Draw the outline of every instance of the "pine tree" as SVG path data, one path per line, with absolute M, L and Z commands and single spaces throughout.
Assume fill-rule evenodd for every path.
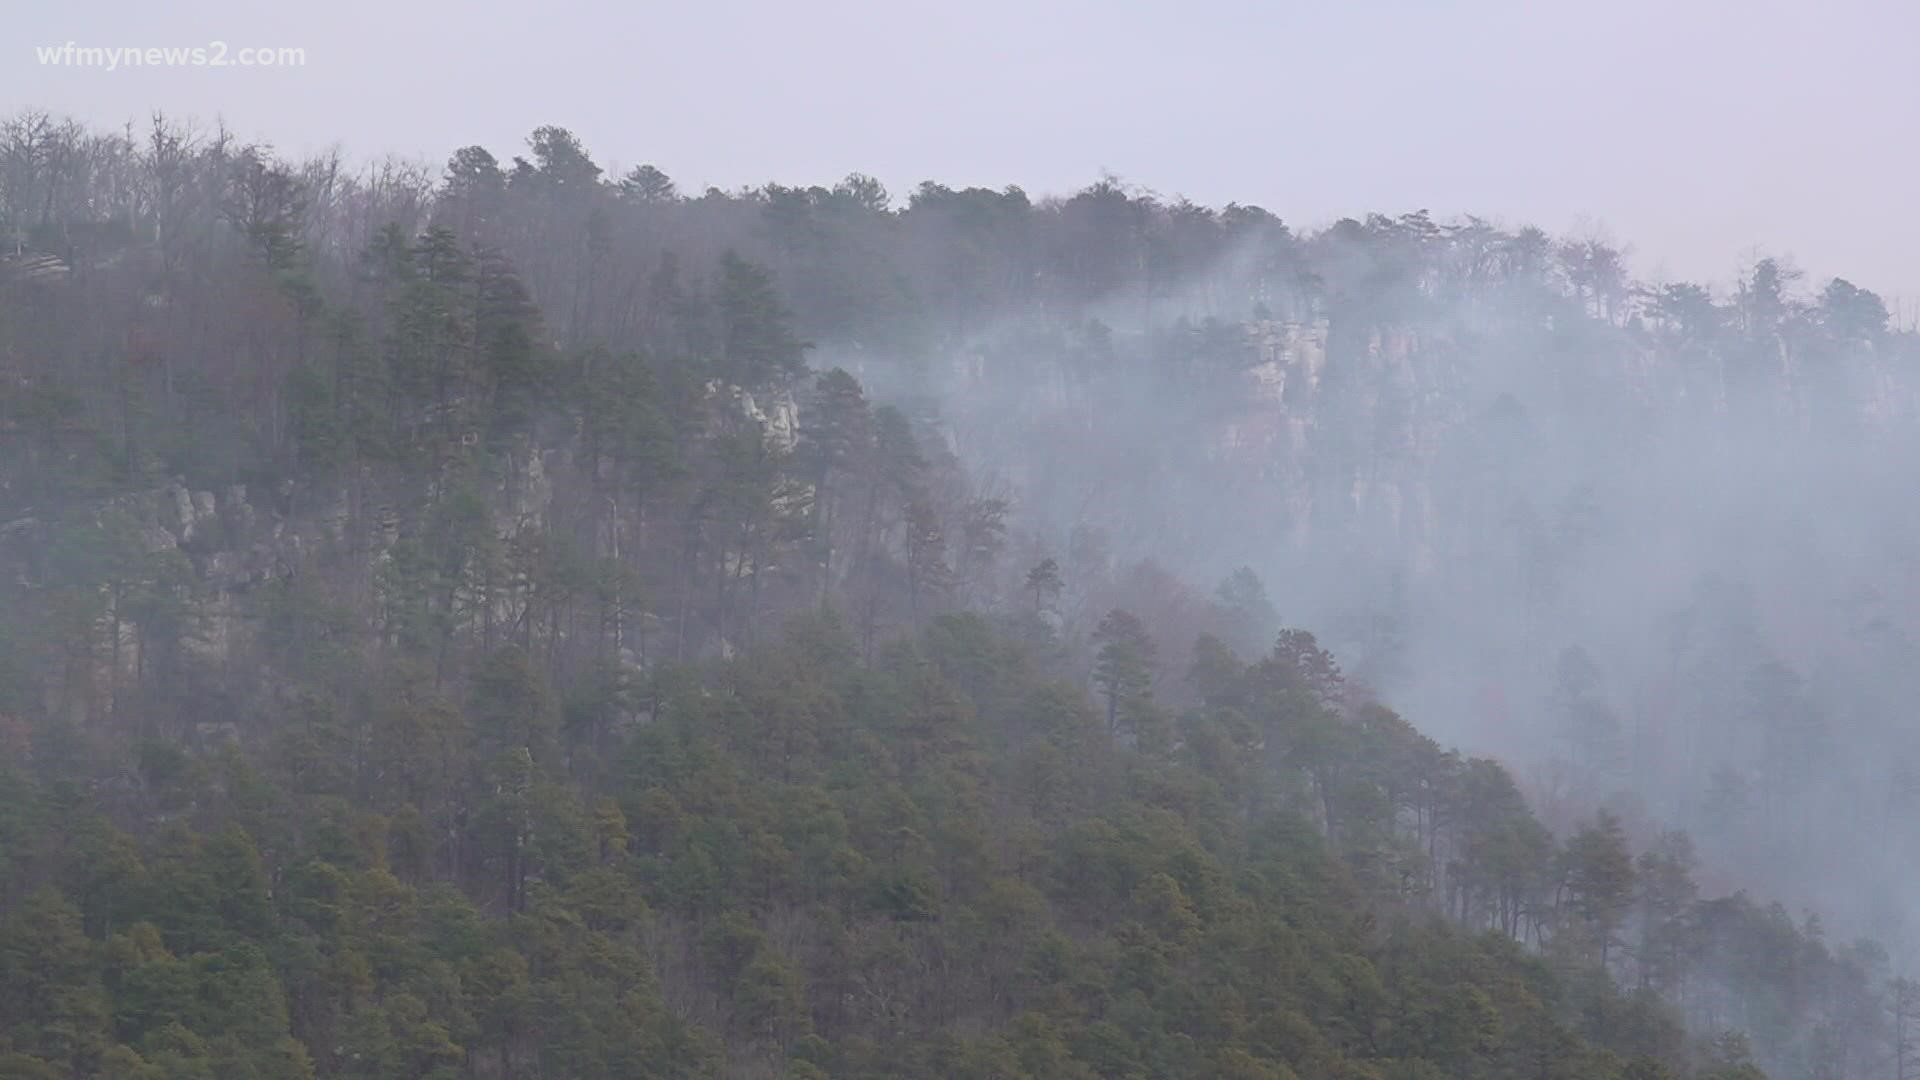
M 800 371 L 807 346 L 791 330 L 791 315 L 780 299 L 772 271 L 729 251 L 722 257 L 716 286 L 719 327 L 719 373 L 726 379 L 753 392 L 792 377 Z
M 1603 809 L 1590 824 L 1582 825 L 1569 841 L 1564 855 L 1565 871 L 1564 883 L 1581 944 L 1591 950 L 1598 963 L 1605 968 L 1619 927 L 1632 902 L 1635 884 L 1635 867 L 1621 824 L 1615 816 Z
M 1119 734 L 1123 718 L 1130 719 L 1151 704 L 1155 646 L 1139 619 L 1129 611 L 1114 609 L 1104 616 L 1093 634 L 1093 641 L 1098 646 L 1092 678 L 1107 700 L 1107 722 L 1110 733 Z

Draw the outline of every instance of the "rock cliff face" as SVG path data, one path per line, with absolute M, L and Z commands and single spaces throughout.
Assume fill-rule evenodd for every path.
M 1526 331 L 1456 324 L 1340 328 L 1324 317 L 1305 322 L 1255 321 L 1242 325 L 1244 363 L 1233 370 L 1198 370 L 1175 350 L 1151 339 L 1119 343 L 1119 358 L 1094 369 L 1067 347 L 1004 350 L 990 360 L 973 353 L 945 368 L 922 390 L 941 405 L 960 456 L 987 472 L 1010 477 L 1034 502 L 1038 521 L 1066 525 L 1089 520 L 1136 542 L 1131 553 L 1218 567 L 1290 549 L 1362 542 L 1413 575 L 1434 575 L 1502 530 L 1545 528 L 1573 501 L 1600 499 L 1599 510 L 1631 513 L 1680 474 L 1713 487 L 1720 471 L 1743 481 L 1752 475 L 1748 450 L 1773 463 L 1818 454 L 1836 438 L 1858 448 L 1897 446 L 1914 437 L 1915 387 L 1910 365 L 1895 351 L 1864 349 L 1835 362 L 1777 340 L 1736 362 L 1717 355 L 1677 363 L 1672 349 L 1623 328 L 1566 341 L 1551 326 Z M 1236 527 L 1199 534 L 1131 520 L 1141 516 L 1173 517 L 1190 508 Z M 1073 520 L 1052 510 L 1056 501 L 1073 506 Z
M 346 539 L 348 513 L 341 502 L 303 515 L 289 512 L 292 485 L 266 495 L 237 484 L 218 491 L 194 490 L 177 481 L 149 491 L 114 498 L 55 522 L 30 514 L 0 525 L 0 558 L 15 585 L 32 590 L 61 590 L 69 559 L 109 567 L 96 605 L 104 647 L 71 650 L 65 679 L 46 681 L 49 712 L 79 720 L 96 718 L 112 708 L 115 692 L 157 661 L 156 650 L 177 648 L 191 659 L 217 665 L 236 657 L 258 630 L 259 619 L 246 600 L 290 576 L 314 552 Z M 164 591 L 170 604 L 163 617 L 186 628 L 161 647 L 144 628 L 154 623 L 156 595 Z
M 92 636 L 76 633 L 64 679 L 46 681 L 49 712 L 87 722 L 112 712 L 118 688 L 132 684 L 155 663 L 185 662 L 201 675 L 244 666 L 284 600 L 309 578 L 364 621 L 352 633 L 389 634 L 388 609 L 406 589 L 397 579 L 419 571 L 420 550 L 443 525 L 422 508 L 448 505 L 449 480 L 428 481 L 369 469 L 355 475 L 287 480 L 270 487 L 237 484 L 205 490 L 178 479 L 144 491 L 75 504 L 56 516 L 27 509 L 0 524 L 0 574 L 19 587 L 44 593 L 68 590 L 67 580 L 108 580 L 97 596 L 75 597 L 74 610 Z M 556 479 L 577 472 L 578 445 L 563 434 L 551 445 L 520 444 L 504 454 L 487 475 L 461 482 L 476 514 L 467 541 L 489 551 L 503 573 L 525 574 L 510 563 L 533 556 L 515 546 L 548 530 L 559 500 L 582 498 Z M 770 450 L 785 454 L 796 449 L 800 422 L 798 401 L 788 390 L 756 395 L 718 384 L 709 391 L 710 403 L 757 427 Z M 448 601 L 445 615 L 461 632 L 514 624 L 526 611 L 507 588 Z M 592 534 L 568 538 L 590 556 L 610 556 L 620 551 L 621 527 L 612 514 L 590 514 Z M 635 627 L 659 624 L 657 612 L 632 611 Z M 617 653 L 637 669 L 643 657 L 627 647 Z

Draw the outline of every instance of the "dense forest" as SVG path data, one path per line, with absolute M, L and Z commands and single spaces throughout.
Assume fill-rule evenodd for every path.
M 1763 259 L 1726 302 L 1695 284 L 1635 285 L 1609 245 L 1409 213 L 1297 234 L 1264 209 L 1169 201 L 1108 179 L 1064 199 L 924 183 L 901 206 L 875 181 L 684 194 L 656 167 L 607 173 L 565 129 L 541 128 L 509 162 L 471 146 L 440 168 L 282 160 L 269 147 L 167 121 L 112 133 L 30 113 L 0 127 L 0 969 L 0 1077 L 568 1077 L 1894 1078 L 1920 1077 L 1920 992 L 1854 911 L 1835 940 L 1761 863 L 1820 855 L 1861 874 L 1905 864 L 1920 782 L 1876 719 L 1899 682 L 1827 679 L 1735 577 L 1682 582 L 1691 651 L 1668 651 L 1670 742 L 1620 715 L 1623 660 L 1556 628 L 1620 502 L 1605 487 L 1554 504 L 1555 525 L 1499 504 L 1555 453 L 1613 462 L 1660 438 L 1648 387 L 1720 422 L 1702 440 L 1757 427 L 1788 457 L 1798 431 L 1877 453 L 1902 444 L 1914 345 L 1874 295 L 1838 280 L 1803 298 L 1787 265 Z M 1473 753 L 1445 749 L 1389 706 L 1436 698 L 1415 636 L 1485 644 L 1491 602 L 1551 661 Z M 1869 790 L 1879 861 L 1837 862 L 1832 822 L 1868 820 L 1845 787 Z M 1566 443 L 1535 435 L 1540 400 L 1604 404 Z M 1474 397 L 1474 366 L 1534 362 L 1510 391 Z M 1326 603 L 1343 581 L 1355 596 L 1450 597 L 1447 605 Z M 1472 462 L 1423 487 L 1406 478 L 1464 453 Z M 1906 657 L 1897 626 L 1880 619 L 1882 663 Z M 1356 551 L 1414 575 L 1392 585 Z M 1499 544 L 1461 522 L 1501 520 Z

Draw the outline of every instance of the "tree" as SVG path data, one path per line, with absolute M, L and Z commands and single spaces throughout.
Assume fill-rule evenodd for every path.
M 294 270 L 302 253 L 301 225 L 306 208 L 306 197 L 297 178 L 285 166 L 273 161 L 258 148 L 250 147 L 240 155 L 225 211 L 227 217 L 257 251 L 269 270 L 279 273 Z
M 491 655 L 475 676 L 469 710 L 475 721 L 475 732 L 483 750 L 524 750 L 537 755 L 547 750 L 556 725 L 551 691 L 533 667 L 524 650 L 514 646 L 504 646 Z
M 1249 567 L 1240 567 L 1216 588 L 1215 597 L 1226 609 L 1234 623 L 1238 640 L 1257 647 L 1263 645 L 1279 627 L 1279 618 L 1269 599 L 1263 582 Z
M 92 962 L 90 946 L 82 931 L 80 913 L 53 889 L 43 889 L 33 894 L 0 925 L 0 1043 L 58 1066 L 65 1075 L 92 1075 L 94 1063 L 107 1046 L 108 1000 Z
M 453 452 L 470 421 L 468 410 L 477 403 L 471 393 L 477 374 L 474 353 L 474 330 L 464 295 L 472 276 L 472 263 L 449 228 L 435 226 L 422 235 L 407 253 L 407 272 L 392 300 L 385 363 L 398 396 L 402 430 L 411 436 L 411 445 L 444 457 Z
M 591 159 L 578 137 L 564 128 L 548 125 L 536 129 L 528 139 L 541 178 L 558 187 L 573 189 L 592 186 L 597 183 L 602 170 Z
M 977 497 L 967 500 L 960 512 L 958 572 L 957 579 L 965 585 L 969 602 L 980 607 L 991 606 L 993 598 L 990 588 L 995 568 L 1006 545 L 1007 518 L 1011 508 L 1007 500 L 991 497 Z
M 823 603 L 834 581 L 833 559 L 837 529 L 845 527 L 837 514 L 843 503 L 853 496 L 853 476 L 866 462 L 873 436 L 873 416 L 859 382 L 842 368 L 836 368 L 815 379 L 815 396 L 802 429 L 802 453 L 813 469 L 814 496 L 812 504 L 815 519 L 813 533 L 820 550 L 821 598 Z
M 1886 1008 L 1890 1025 L 1891 1056 L 1893 1067 L 1893 1080 L 1909 1080 L 1920 1075 L 1920 1048 L 1915 1045 L 1920 1039 L 1920 983 L 1905 977 L 1894 979 L 1889 986 Z
M 1488 921 L 1510 937 L 1520 937 L 1524 928 L 1541 929 L 1546 913 L 1538 894 L 1553 857 L 1553 838 L 1533 816 L 1509 774 L 1496 763 L 1482 758 L 1467 761 L 1457 782 L 1448 786 L 1446 804 L 1440 814 L 1456 837 L 1460 858 L 1448 867 L 1447 882 L 1463 920 Z
M 1564 855 L 1564 885 L 1574 919 L 1578 946 L 1590 950 L 1604 968 L 1619 928 L 1634 898 L 1635 866 L 1619 819 L 1602 809 L 1591 823 L 1582 825 L 1569 840 Z
M 507 178 L 494 155 L 481 146 L 469 146 L 457 150 L 449 160 L 444 173 L 444 198 L 451 206 L 453 219 L 457 221 L 459 234 L 475 239 L 489 236 L 505 195 Z
M 474 254 L 474 311 L 472 319 L 476 369 L 491 400 L 491 432 L 497 437 L 523 430 L 548 401 L 554 376 L 549 353 L 535 345 L 538 312 L 529 293 L 508 261 L 496 249 L 482 248 Z
M 1873 292 L 1861 289 L 1844 279 L 1835 277 L 1822 291 L 1816 315 L 1833 339 L 1845 343 L 1871 343 L 1879 340 L 1885 333 L 1889 316 L 1884 302 Z
M 1561 718 L 1562 737 L 1568 745 L 1573 763 L 1587 775 L 1603 783 L 1613 783 L 1626 773 L 1627 753 L 1618 718 L 1604 699 L 1601 672 L 1585 649 L 1571 646 L 1562 651 L 1557 664 L 1551 705 Z
M 1065 587 L 1057 560 L 1051 557 L 1045 557 L 1028 571 L 1024 580 L 1025 590 L 1032 595 L 1034 612 L 1039 613 L 1054 610 Z
M 1092 678 L 1107 700 L 1107 721 L 1110 733 L 1118 734 L 1124 719 L 1132 719 L 1137 712 L 1151 706 L 1155 646 L 1138 617 L 1123 609 L 1114 609 L 1104 616 L 1093 634 L 1093 641 L 1098 646 Z
M 849 175 L 834 187 L 834 193 L 848 200 L 865 212 L 877 214 L 888 212 L 890 198 L 884 186 L 871 176 L 856 172 Z
M 680 198 L 676 185 L 664 172 L 651 165 L 640 165 L 623 176 L 619 184 L 620 191 L 627 197 L 643 203 L 653 204 L 670 203 Z
M 720 351 L 718 358 L 720 375 L 749 390 L 758 390 L 787 379 L 800 371 L 807 346 L 791 329 L 791 315 L 778 296 L 773 272 L 730 251 L 723 255 L 716 285 Z
M 1634 951 L 1642 986 L 1663 994 L 1672 994 L 1682 983 L 1695 943 L 1691 918 L 1698 891 L 1692 874 L 1697 862 L 1690 839 L 1685 832 L 1663 832 L 1652 847 L 1638 856 L 1635 875 L 1640 903 L 1640 940 Z
M 923 593 L 943 594 L 951 587 L 953 575 L 946 558 L 946 541 L 939 515 L 929 500 L 922 496 L 908 502 L 905 513 L 905 547 L 910 612 L 917 620 Z

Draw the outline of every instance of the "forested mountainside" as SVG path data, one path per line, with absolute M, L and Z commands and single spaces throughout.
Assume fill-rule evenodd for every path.
M 1786 648 L 1843 641 L 1818 624 L 1784 637 L 1746 564 L 1694 588 L 1659 715 L 1620 712 L 1643 669 L 1569 629 L 1609 537 L 1649 493 L 1593 488 L 1548 526 L 1522 512 L 1553 491 L 1552 454 L 1641 462 L 1688 417 L 1705 443 L 1763 431 L 1784 475 L 1818 475 L 1792 433 L 1836 430 L 1863 467 L 1826 479 L 1898 516 L 1869 467 L 1904 439 L 1910 345 L 1872 295 L 1837 281 L 1806 302 L 1765 262 L 1728 305 L 1689 285 L 1634 292 L 1610 248 L 1409 215 L 1296 236 L 1266 211 L 1169 203 L 1105 182 L 1062 201 L 926 184 L 900 209 L 874 181 L 684 196 L 655 168 L 608 177 L 566 131 L 543 128 L 509 165 L 470 147 L 440 171 L 287 161 L 214 130 L 101 134 L 27 115 L 0 134 L 0 539 L 0 1076 L 1539 1077 L 1912 1077 L 1917 997 L 1878 944 L 1828 942 L 1818 917 L 1768 902 L 1753 854 L 1831 859 L 1835 886 L 1869 893 L 1912 847 L 1898 804 L 1897 682 L 1826 676 L 1904 653 L 1897 615 L 1875 614 L 1877 654 Z M 1542 744 L 1561 748 L 1551 782 L 1439 746 L 1385 704 L 1429 692 L 1434 639 L 1479 647 L 1494 666 L 1548 654 L 1538 703 L 1514 692 L 1510 729 L 1478 735 L 1518 766 Z M 1879 816 L 1878 851 L 1835 840 L 1849 781 Z M 1571 433 L 1528 417 L 1609 401 Z M 1840 781 L 1811 783 L 1815 748 Z M 1809 563 L 1839 549 L 1800 535 Z

